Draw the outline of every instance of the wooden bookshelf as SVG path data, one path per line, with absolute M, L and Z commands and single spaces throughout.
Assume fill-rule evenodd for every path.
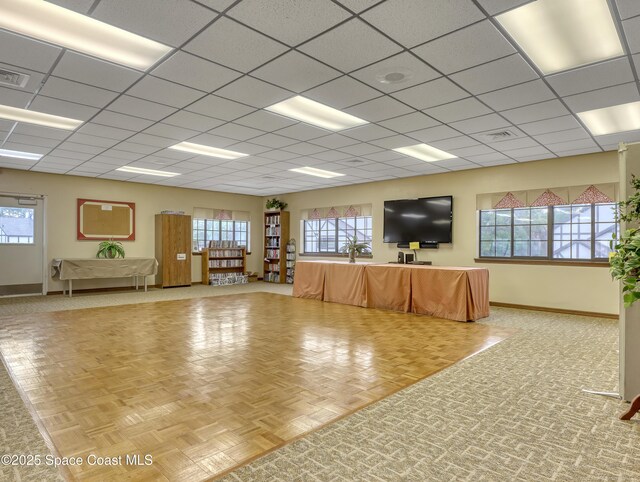
M 243 247 L 224 248 L 216 247 L 204 248 L 201 253 L 202 261 L 202 284 L 211 284 L 211 278 L 214 277 L 222 278 L 233 275 L 244 275 L 246 271 L 246 249 Z
M 264 278 L 264 282 L 285 283 L 286 279 L 286 246 L 289 239 L 290 215 L 289 211 L 271 211 L 264 213 L 264 223 L 265 227 L 264 238 Z

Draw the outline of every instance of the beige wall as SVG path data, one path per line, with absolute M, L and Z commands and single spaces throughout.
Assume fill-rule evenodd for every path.
M 95 257 L 99 241 L 76 241 L 76 198 L 134 202 L 136 206 L 136 241 L 123 242 L 127 257 L 154 256 L 155 244 L 154 215 L 164 210 L 182 211 L 191 215 L 194 207 L 203 207 L 249 211 L 252 223 L 251 238 L 252 254 L 247 257 L 248 270 L 262 273 L 262 219 L 263 203 L 260 197 L 133 183 L 5 169 L 0 169 L 0 192 L 9 192 L 31 194 L 42 194 L 47 196 L 46 206 L 47 260 L 58 257 Z M 126 280 L 85 280 L 74 283 L 75 289 L 109 286 L 128 286 L 132 281 Z M 192 256 L 192 281 L 201 281 L 200 256 Z M 62 283 L 49 279 L 49 292 L 62 290 Z
M 490 301 L 555 308 L 618 314 L 618 285 L 612 282 L 607 269 L 599 267 L 542 266 L 503 264 L 480 264 L 473 262 L 477 252 L 476 230 L 476 194 L 601 183 L 618 182 L 618 159 L 616 151 L 456 172 L 386 181 L 282 195 L 291 213 L 291 232 L 301 248 L 300 227 L 300 210 L 309 208 L 368 203 L 372 203 L 373 223 L 373 260 L 379 262 L 394 261 L 398 250 L 394 244 L 383 244 L 383 204 L 385 200 L 442 195 L 454 195 L 453 243 L 436 250 L 423 250 L 419 252 L 419 260 L 431 260 L 435 265 L 486 266 L 490 271 Z

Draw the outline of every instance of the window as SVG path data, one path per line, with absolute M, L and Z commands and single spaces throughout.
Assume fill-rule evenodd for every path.
M 602 204 L 580 204 L 539 207 L 481 210 L 479 218 L 480 240 L 480 257 L 527 258 L 566 260 L 608 260 L 610 249 L 609 242 L 617 231 L 615 220 L 615 203 Z
M 206 219 L 193 218 L 193 248 L 194 252 L 198 252 L 207 247 L 210 241 L 233 241 L 237 242 L 238 246 L 245 246 L 248 252 L 250 251 L 249 240 L 250 225 L 249 221 Z
M 303 226 L 304 253 L 310 254 L 331 253 L 335 254 L 340 253 L 339 249 L 347 242 L 347 236 L 351 237 L 356 236 L 359 242 L 368 243 L 371 247 L 372 237 L 372 220 L 371 216 L 359 216 L 357 217 L 344 217 L 302 220 Z
M 34 244 L 34 208 L 29 208 L 5 207 L 0 207 L 0 244 Z

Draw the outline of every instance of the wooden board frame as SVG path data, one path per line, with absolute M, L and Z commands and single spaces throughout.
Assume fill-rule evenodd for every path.
M 135 203 L 131 202 L 110 201 L 106 200 L 85 199 L 77 198 L 77 240 L 100 240 L 135 241 Z

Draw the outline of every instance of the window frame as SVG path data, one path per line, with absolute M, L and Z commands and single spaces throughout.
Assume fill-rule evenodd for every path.
M 191 238 L 192 244 L 192 254 L 200 254 L 203 249 L 207 248 L 209 241 L 222 240 L 223 233 L 233 233 L 233 241 L 243 241 L 236 239 L 237 233 L 241 232 L 245 233 L 246 239 L 246 253 L 247 255 L 251 254 L 250 247 L 250 238 L 251 222 L 248 220 L 225 220 L 206 218 L 194 218 L 192 220 Z M 198 242 L 198 238 L 193 236 L 197 233 L 195 232 L 204 232 L 204 246 L 197 250 L 195 249 Z M 207 239 L 207 233 L 210 232 L 217 233 L 217 239 Z M 197 221 L 204 221 L 204 228 L 200 229 L 196 227 Z M 223 229 L 223 223 L 233 223 L 233 229 L 231 230 L 227 229 L 228 225 L 225 225 L 225 229 Z M 238 230 L 237 225 L 238 223 L 246 225 L 246 230 Z M 211 223 L 213 227 L 209 228 L 208 224 Z M 217 222 L 217 230 L 215 226 Z
M 302 248 L 301 256 L 311 256 L 320 257 L 324 256 L 339 257 L 346 257 L 349 253 L 341 253 L 339 243 L 342 238 L 341 233 L 346 231 L 340 229 L 341 221 L 346 219 L 353 220 L 353 233 L 357 235 L 358 227 L 357 229 L 358 219 L 368 219 L 368 224 L 365 220 L 365 227 L 361 231 L 369 235 L 369 239 L 361 242 L 368 242 L 372 251 L 360 255 L 360 257 L 372 257 L 373 229 L 373 216 L 341 216 L 333 218 L 305 219 L 301 220 Z M 315 232 L 318 236 L 316 243 L 319 250 L 322 244 L 320 240 L 322 232 L 334 232 L 329 242 L 333 244 L 333 250 L 319 251 L 307 251 L 307 242 L 308 236 L 307 223 L 316 221 L 320 224 Z M 333 221 L 333 229 L 329 230 L 321 225 L 324 220 L 326 222 Z M 352 235 L 350 231 L 348 236 Z
M 547 217 L 547 256 L 515 256 L 514 237 L 515 226 L 514 219 L 514 210 L 523 208 L 505 208 L 478 210 L 476 228 L 477 226 L 477 251 L 478 255 L 475 259 L 476 262 L 504 262 L 537 264 L 590 265 L 608 265 L 608 257 L 595 257 L 597 236 L 596 229 L 596 212 L 597 206 L 609 205 L 614 210 L 617 203 L 592 203 L 557 205 L 545 206 L 548 210 Z M 555 238 L 554 225 L 567 224 L 571 227 L 575 224 L 588 224 L 579 222 L 559 223 L 555 221 L 555 208 L 564 206 L 571 209 L 575 206 L 590 206 L 590 258 L 561 258 L 553 256 Z M 510 242 L 510 256 L 482 256 L 482 212 L 508 210 L 511 214 L 510 229 L 511 233 Z M 619 224 L 613 221 L 616 233 L 620 232 Z M 494 228 L 499 225 L 493 223 Z M 529 226 L 534 225 L 529 222 Z

